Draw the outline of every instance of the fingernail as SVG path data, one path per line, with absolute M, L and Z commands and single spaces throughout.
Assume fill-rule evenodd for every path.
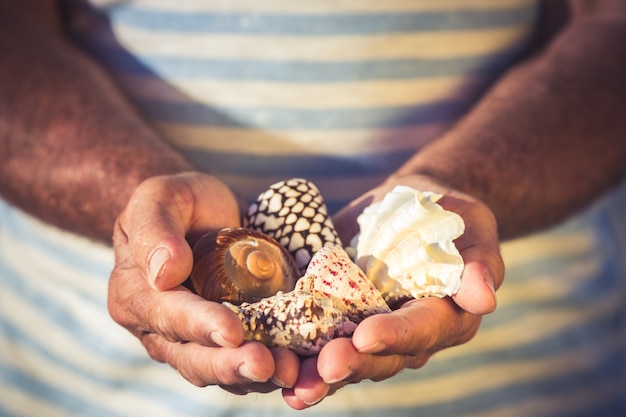
M 375 342 L 369 345 L 367 345 L 363 347 L 357 347 L 358 352 L 363 353 L 377 353 L 387 349 L 388 346 L 383 342 L 381 341 L 375 341 Z
M 164 247 L 159 247 L 153 251 L 149 259 L 149 268 L 148 272 L 149 276 L 150 284 L 154 287 L 157 280 L 161 274 L 163 270 L 166 263 L 171 259 L 171 255 L 168 249 Z
M 216 344 L 222 347 L 236 347 L 238 346 L 233 343 L 228 341 L 224 336 L 221 331 L 217 330 L 216 330 L 209 332 L 209 338 Z
M 237 372 L 240 376 L 249 380 L 253 382 L 266 382 L 266 380 L 260 378 L 256 375 L 251 372 L 245 362 L 237 368 Z
M 493 295 L 494 303 L 497 303 L 497 299 L 495 287 L 493 280 L 490 273 L 486 271 L 483 278 L 484 281 L 491 291 Z
M 337 383 L 343 381 L 349 377 L 352 373 L 352 370 L 348 368 L 342 376 L 333 378 L 328 380 L 324 379 L 324 382 L 329 385 Z
M 271 382 L 281 388 L 291 388 L 294 386 L 285 383 L 281 381 L 277 378 L 274 375 L 271 379 Z
M 330 389 L 330 386 L 327 385 L 325 390 L 323 394 L 320 398 L 308 401 L 307 400 L 303 400 L 304 403 L 308 406 L 312 406 L 317 404 L 323 400 L 328 394 Z

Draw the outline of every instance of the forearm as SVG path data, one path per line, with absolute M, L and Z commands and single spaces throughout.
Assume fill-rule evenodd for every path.
M 617 18 L 602 16 L 579 21 L 568 28 L 542 53 L 505 75 L 467 117 L 446 135 L 418 154 L 398 172 L 400 176 L 415 173 L 428 174 L 486 202 L 495 213 L 500 227 L 501 238 L 509 238 L 551 225 L 578 210 L 619 181 L 626 169 L 626 155 L 622 150 L 626 144 L 626 80 L 623 69 L 626 64 L 626 52 L 619 39 L 626 39 L 626 24 Z
M 139 183 L 150 176 L 193 170 L 191 165 L 162 141 L 127 102 L 104 72 L 66 40 L 53 26 L 44 26 L 35 18 L 22 12 L 14 2 L 0 2 L 0 89 L 0 192 L 4 198 L 41 219 L 68 230 L 109 242 L 114 221 Z

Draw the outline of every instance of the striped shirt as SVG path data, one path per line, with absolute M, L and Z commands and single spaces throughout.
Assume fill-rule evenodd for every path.
M 209 170 L 250 200 L 270 184 L 290 177 L 304 177 L 317 184 L 332 211 L 381 181 L 420 148 L 455 122 L 496 76 L 518 57 L 532 35 L 537 13 L 535 0 L 510 0 L 384 1 L 268 1 L 119 1 L 97 0 L 101 15 L 82 9 L 68 19 L 76 39 L 111 71 L 148 120 L 201 169 Z
M 108 68 L 148 121 L 200 168 L 211 171 L 250 199 L 272 182 L 295 176 L 307 177 L 319 185 L 332 210 L 374 185 L 459 118 L 490 84 L 525 48 L 537 17 L 536 3 L 530 0 L 360 1 L 202 0 L 97 0 L 89 6 L 78 0 L 66 2 L 75 8 L 67 16 L 68 29 L 87 51 Z M 503 244 L 507 271 L 496 312 L 484 318 L 480 333 L 469 343 L 436 354 L 422 370 L 407 370 L 388 380 L 350 385 L 307 411 L 295 412 L 284 404 L 279 393 L 234 396 L 216 387 L 194 388 L 167 365 L 151 361 L 139 341 L 109 318 L 106 308 L 107 279 L 113 265 L 112 250 L 46 225 L 0 201 L 0 416 L 181 417 L 207 416 L 260 417 L 268 416 L 511 417 L 618 417 L 626 414 L 626 280 L 626 220 L 621 212 L 626 203 L 626 185 L 576 218 L 543 233 Z

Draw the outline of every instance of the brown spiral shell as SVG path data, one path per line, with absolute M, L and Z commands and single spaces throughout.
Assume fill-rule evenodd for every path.
M 209 300 L 219 302 L 227 301 L 233 304 L 240 304 L 244 302 L 255 302 L 275 294 L 279 291 L 287 292 L 292 290 L 300 274 L 292 256 L 272 237 L 260 232 L 245 228 L 226 228 L 221 230 L 203 235 L 193 247 L 194 264 L 191 276 L 191 282 L 196 293 Z

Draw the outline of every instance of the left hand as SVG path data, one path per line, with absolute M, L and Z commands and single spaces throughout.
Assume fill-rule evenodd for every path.
M 389 314 L 371 316 L 359 324 L 352 338 L 335 339 L 327 344 L 317 357 L 307 358 L 302 362 L 297 383 L 292 389 L 283 389 L 283 398 L 287 404 L 296 409 L 304 409 L 322 400 L 347 384 L 360 382 L 365 379 L 380 381 L 391 377 L 406 368 L 415 369 L 422 367 L 432 355 L 443 349 L 465 343 L 473 337 L 479 328 L 482 315 L 492 312 L 496 307 L 495 290 L 501 285 L 504 275 L 504 264 L 500 254 L 498 234 L 494 215 L 485 204 L 463 193 L 453 190 L 430 178 L 422 176 L 412 176 L 391 180 L 362 196 L 340 212 L 333 220 L 344 242 L 348 242 L 358 229 L 356 219 L 365 206 L 379 200 L 396 185 L 401 184 L 425 191 L 434 191 L 444 195 L 438 203 L 448 210 L 458 213 L 465 221 L 466 231 L 455 243 L 464 260 L 465 266 L 460 290 L 454 296 L 442 298 L 433 297 L 408 301 L 398 309 Z
M 221 304 L 206 300 L 188 290 L 183 284 L 192 269 L 192 250 L 187 240 L 210 230 L 239 225 L 239 211 L 236 199 L 229 189 L 216 178 L 203 173 L 191 172 L 177 175 L 153 177 L 145 181 L 137 188 L 128 204 L 116 222 L 113 239 L 116 262 L 109 281 L 108 306 L 112 318 L 138 338 L 153 359 L 170 365 L 191 383 L 198 386 L 217 385 L 233 393 L 266 392 L 294 385 L 299 371 L 300 362 L 296 354 L 284 348 L 269 349 L 258 342 L 244 341 L 244 329 L 237 315 Z M 153 255 L 164 250 L 167 256 Z

